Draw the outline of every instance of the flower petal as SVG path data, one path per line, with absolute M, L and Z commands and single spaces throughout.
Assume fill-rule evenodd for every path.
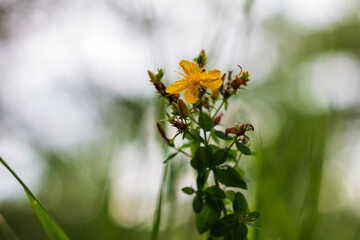
M 205 71 L 205 72 L 201 74 L 201 78 L 200 83 L 202 85 L 213 90 L 218 89 L 221 85 L 222 84 L 221 73 L 219 70 L 215 69 L 210 71 Z
M 185 92 L 184 96 L 187 103 L 188 102 L 189 104 L 193 104 L 197 102 L 198 98 L 199 91 L 198 90 L 199 86 L 197 85 L 192 85 L 192 86 L 188 88 Z
M 216 69 L 214 69 L 210 71 L 206 71 L 201 74 L 203 80 L 208 80 L 212 79 L 214 80 L 222 77 L 221 73 L 222 72 Z
M 165 90 L 167 93 L 174 94 L 178 94 L 182 92 L 188 88 L 188 81 L 185 79 L 180 79 L 172 84 Z
M 220 88 L 220 87 L 222 84 L 222 79 L 214 79 L 216 80 L 204 81 L 200 81 L 200 83 L 201 85 L 206 87 L 212 90 L 216 90 L 216 89 Z
M 196 63 L 185 60 L 181 60 L 179 64 L 180 66 L 183 70 L 186 75 L 195 74 L 193 73 L 198 73 L 198 68 Z

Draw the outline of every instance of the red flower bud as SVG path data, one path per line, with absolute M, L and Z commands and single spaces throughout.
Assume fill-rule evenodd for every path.
M 219 124 L 223 115 L 223 113 L 218 113 L 214 118 L 214 123 L 215 125 Z
M 174 126 L 179 130 L 184 130 L 188 127 L 187 126 L 186 124 L 181 122 L 177 120 L 175 120 L 173 124 L 173 126 Z

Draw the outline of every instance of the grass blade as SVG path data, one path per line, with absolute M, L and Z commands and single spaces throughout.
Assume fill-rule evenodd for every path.
M 159 193 L 157 207 L 154 218 L 153 229 L 152 228 L 151 240 L 157 240 L 158 238 L 160 225 L 161 219 L 162 203 L 163 197 L 163 193 L 167 176 L 169 166 L 168 162 L 164 163 L 166 164 L 163 171 L 163 176 L 161 186 Z
M 22 186 L 35 212 L 38 218 L 42 224 L 44 229 L 51 240 L 69 240 L 69 239 L 62 229 L 58 226 L 54 219 L 46 209 L 41 203 L 33 194 L 30 190 L 20 178 L 10 167 L 0 156 L 0 161 L 8 170 Z

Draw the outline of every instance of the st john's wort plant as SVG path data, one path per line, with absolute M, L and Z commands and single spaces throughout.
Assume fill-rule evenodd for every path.
M 242 192 L 247 190 L 247 182 L 244 177 L 244 171 L 239 165 L 239 161 L 242 155 L 254 155 L 249 146 L 250 138 L 247 133 L 255 130 L 253 125 L 248 122 L 225 127 L 221 126 L 221 120 L 228 107 L 229 99 L 245 87 L 249 81 L 249 73 L 240 67 L 240 72 L 233 77 L 230 71 L 227 76 L 216 69 L 206 71 L 207 58 L 203 50 L 199 55 L 191 61 L 185 60 L 180 61 L 179 80 L 166 87 L 162 80 L 164 73 L 163 69 L 158 70 L 157 74 L 148 71 L 152 83 L 160 96 L 167 99 L 169 108 L 166 114 L 166 120 L 177 130 L 175 135 L 170 139 L 159 123 L 157 128 L 169 147 L 175 150 L 164 162 L 166 164 L 180 153 L 189 158 L 189 163 L 196 173 L 196 187 L 188 186 L 181 189 L 184 193 L 193 196 L 192 206 L 196 216 L 196 228 L 200 234 L 207 233 L 210 239 L 241 240 L 247 238 L 248 228 L 260 215 L 259 211 L 249 211 L 247 200 Z M 160 221 L 161 199 L 160 195 L 160 203 L 158 207 L 158 218 L 153 230 L 153 239 L 156 239 Z M 175 146 L 174 141 L 178 137 L 184 140 L 182 146 Z M 184 92 L 185 101 L 178 95 Z

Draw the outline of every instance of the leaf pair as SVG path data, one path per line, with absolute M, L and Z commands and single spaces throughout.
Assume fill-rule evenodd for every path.
M 248 207 L 247 202 L 245 198 L 241 192 L 237 192 L 234 199 L 233 204 L 233 208 L 234 214 L 227 215 L 220 219 L 216 223 L 211 229 L 211 235 L 215 237 L 220 237 L 225 236 L 230 239 L 242 240 L 246 238 L 248 231 L 247 227 L 242 220 L 242 216 L 247 212 Z

